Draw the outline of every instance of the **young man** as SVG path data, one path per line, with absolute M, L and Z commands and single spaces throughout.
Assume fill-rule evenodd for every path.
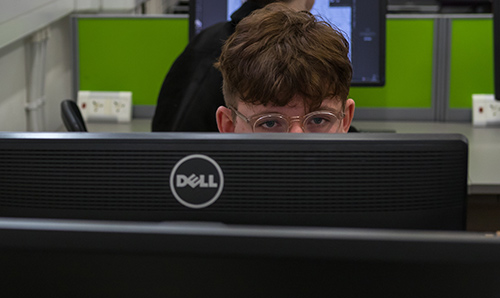
M 231 21 L 217 24 L 203 31 L 194 38 L 185 49 L 172 66 L 164 80 L 158 99 L 155 114 L 153 118 L 152 131 L 217 131 L 217 124 L 214 116 L 218 107 L 224 104 L 224 98 L 222 92 L 222 77 L 220 73 L 213 65 L 220 55 L 223 43 L 234 31 L 236 25 L 253 11 L 261 8 L 270 3 L 280 1 L 297 10 L 311 10 L 315 0 L 247 0 L 231 17 Z
M 220 132 L 310 132 L 333 133 L 348 132 L 353 117 L 355 104 L 353 100 L 347 98 L 352 76 L 352 69 L 348 55 L 349 46 L 347 41 L 339 31 L 305 11 L 298 12 L 280 3 L 275 3 L 257 11 L 239 23 L 234 34 L 228 39 L 222 49 L 222 53 L 216 66 L 220 69 L 223 77 L 223 91 L 226 106 L 219 107 L 216 113 L 217 126 Z

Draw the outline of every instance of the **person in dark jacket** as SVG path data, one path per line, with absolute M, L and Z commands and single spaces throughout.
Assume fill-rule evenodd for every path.
M 214 132 L 218 131 L 215 115 L 218 107 L 224 104 L 224 98 L 222 92 L 222 74 L 213 66 L 221 53 L 221 48 L 227 38 L 234 33 L 236 24 L 255 10 L 259 9 L 272 2 L 282 2 L 296 10 L 311 10 L 315 0 L 285 0 L 281 1 L 265 0 L 248 0 L 240 8 L 231 15 L 231 21 L 214 25 L 200 32 L 188 45 L 183 52 L 176 60 L 166 76 L 160 91 L 155 112 L 152 123 L 152 132 L 173 131 Z

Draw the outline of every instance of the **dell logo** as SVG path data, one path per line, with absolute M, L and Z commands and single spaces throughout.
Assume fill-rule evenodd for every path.
M 208 207 L 214 203 L 219 197 L 223 191 L 224 179 L 222 169 L 215 160 L 205 155 L 197 154 L 193 154 L 180 159 L 173 168 L 170 175 L 170 188 L 173 195 L 178 202 L 187 207 L 197 209 Z
M 192 175 L 188 177 L 180 174 L 176 176 L 176 186 L 177 188 L 189 186 L 192 188 L 200 187 L 201 188 L 217 188 L 218 184 L 214 182 L 214 175 L 208 175 L 208 179 L 206 183 L 205 176 L 206 175 L 195 176 L 197 175 L 193 174 Z

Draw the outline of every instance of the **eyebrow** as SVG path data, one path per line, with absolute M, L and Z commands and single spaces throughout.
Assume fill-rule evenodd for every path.
M 273 111 L 265 111 L 263 112 L 257 113 L 248 117 L 249 119 L 256 118 L 267 115 L 272 114 L 276 114 L 285 116 L 290 117 L 294 117 L 295 115 L 290 116 L 279 112 Z M 322 111 L 326 111 L 334 113 L 339 113 L 343 111 L 329 107 L 325 107 L 323 106 L 318 109 L 313 111 L 311 111 L 305 114 L 306 115 L 313 112 Z

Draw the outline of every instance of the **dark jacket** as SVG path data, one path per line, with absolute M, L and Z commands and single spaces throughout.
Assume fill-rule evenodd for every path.
M 218 131 L 216 123 L 215 113 L 218 107 L 225 104 L 222 92 L 222 75 L 213 65 L 221 55 L 221 48 L 225 40 L 235 31 L 235 27 L 238 22 L 260 6 L 251 1 L 247 1 L 236 11 L 231 15 L 231 21 L 214 25 L 199 33 L 176 60 L 168 73 L 161 88 L 152 125 L 152 131 Z

